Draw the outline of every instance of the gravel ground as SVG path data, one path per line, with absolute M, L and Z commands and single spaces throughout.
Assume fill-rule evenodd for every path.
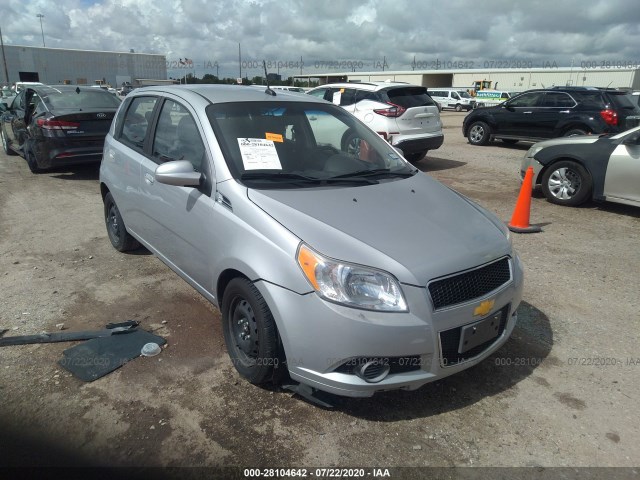
M 640 455 L 640 424 L 637 420 L 640 364 L 638 345 L 640 298 L 638 294 L 640 209 L 606 204 L 571 209 L 552 205 L 537 195 L 532 201 L 531 222 L 543 226 L 543 233 L 515 235 L 514 243 L 525 264 L 525 292 L 518 325 L 511 340 L 491 358 L 467 371 L 412 392 L 388 392 L 369 399 L 335 398 L 335 410 L 323 410 L 276 388 L 257 388 L 240 379 L 228 360 L 222 338 L 219 312 L 146 250 L 121 255 L 110 246 L 104 228 L 97 167 L 71 168 L 33 176 L 22 158 L 0 154 L 0 329 L 10 330 L 4 336 L 56 331 L 61 322 L 66 331 L 104 328 L 105 323 L 136 319 L 146 329 L 166 337 L 168 344 L 160 356 L 133 360 L 118 370 L 90 384 L 78 380 L 57 364 L 69 343 L 0 347 L 0 391 L 1 465 L 215 466 L 312 468 L 342 466 L 394 468 L 436 466 L 591 467 L 638 466 Z M 527 145 L 473 147 L 461 136 L 462 113 L 444 113 L 445 144 L 416 164 L 422 170 L 509 220 L 519 190 L 518 167 Z M 622 470 L 623 474 L 637 478 L 637 470 Z

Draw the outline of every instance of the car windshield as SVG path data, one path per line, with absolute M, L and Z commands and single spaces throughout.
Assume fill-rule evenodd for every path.
M 462 98 L 471 98 L 471 96 L 465 91 L 457 91 L 458 95 Z
M 379 136 L 340 107 L 327 104 L 300 102 L 280 102 L 275 100 L 267 102 L 249 102 L 212 104 L 207 109 L 207 114 L 218 139 L 229 168 L 233 175 L 244 183 L 258 184 L 267 188 L 322 185 L 367 184 L 376 183 L 384 178 L 399 178 L 413 174 L 416 170 L 405 162 L 398 153 Z
M 108 92 L 98 88 L 90 90 L 82 89 L 77 90 L 73 89 L 59 90 L 51 87 L 40 95 L 43 100 L 51 109 L 75 109 L 79 110 L 92 109 L 118 108 L 120 104 L 120 100 L 115 96 Z

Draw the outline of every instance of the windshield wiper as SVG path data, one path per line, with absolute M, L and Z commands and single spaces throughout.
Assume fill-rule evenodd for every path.
M 294 173 L 282 172 L 244 172 L 239 179 L 243 180 L 262 180 L 273 181 L 288 180 L 292 183 L 305 183 L 309 184 L 322 185 L 338 183 L 356 183 L 375 184 L 376 182 L 366 178 L 354 178 L 330 177 L 326 178 L 312 177 Z
M 321 179 L 315 177 L 311 177 L 299 174 L 282 172 L 245 172 L 239 177 L 243 180 L 274 180 L 281 179 L 296 180 L 300 180 L 310 182 L 316 182 Z
M 392 171 L 388 168 L 380 168 L 376 169 L 370 169 L 360 170 L 331 177 L 328 178 L 333 179 L 340 179 L 356 177 L 381 176 L 400 177 L 407 178 L 412 176 L 419 170 L 413 170 L 408 172 L 404 172 Z

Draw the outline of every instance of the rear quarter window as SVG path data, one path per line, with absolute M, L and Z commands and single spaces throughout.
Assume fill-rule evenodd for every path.
M 583 107 L 593 109 L 605 109 L 605 101 L 602 95 L 598 92 L 571 92 L 571 96 L 573 96 L 575 100 L 578 104 Z
M 422 106 L 436 106 L 436 105 L 432 98 L 427 94 L 427 90 L 423 87 L 402 87 L 400 88 L 395 88 L 389 89 L 384 92 L 391 103 L 398 105 L 405 108 L 419 107 Z
M 149 126 L 151 122 L 155 105 L 157 101 L 157 97 L 152 97 L 140 96 L 132 99 L 122 119 L 122 123 L 120 133 L 118 137 L 122 142 L 137 150 L 142 151 Z
M 638 106 L 638 97 L 630 94 L 609 94 L 614 107 L 636 112 L 640 110 Z

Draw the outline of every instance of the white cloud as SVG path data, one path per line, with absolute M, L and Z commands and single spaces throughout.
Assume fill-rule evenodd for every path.
M 388 69 L 407 70 L 414 57 L 419 61 L 481 60 L 525 59 L 569 65 L 572 59 L 639 61 L 637 46 L 640 40 L 640 9 L 630 7 L 626 0 L 598 0 L 586 6 L 582 0 L 514 2 L 510 0 L 486 0 L 482 2 L 463 0 L 416 2 L 409 0 L 333 0 L 329 2 L 314 2 L 307 0 L 163 0 L 59 0 L 54 3 L 43 0 L 5 0 L 0 20 L 6 44 L 40 46 L 42 42 L 38 13 L 42 13 L 45 40 L 48 47 L 161 53 L 171 60 L 187 57 L 194 60 L 197 74 L 214 73 L 216 61 L 221 75 L 236 76 L 238 69 L 238 43 L 242 43 L 243 61 L 267 59 L 281 66 L 280 73 L 299 73 L 299 66 L 291 70 L 281 65 L 304 61 L 304 73 L 316 73 L 318 61 L 356 60 L 362 62 L 364 70 L 374 70 L 374 63 L 386 58 Z M 262 74 L 260 69 L 245 69 L 249 76 Z

